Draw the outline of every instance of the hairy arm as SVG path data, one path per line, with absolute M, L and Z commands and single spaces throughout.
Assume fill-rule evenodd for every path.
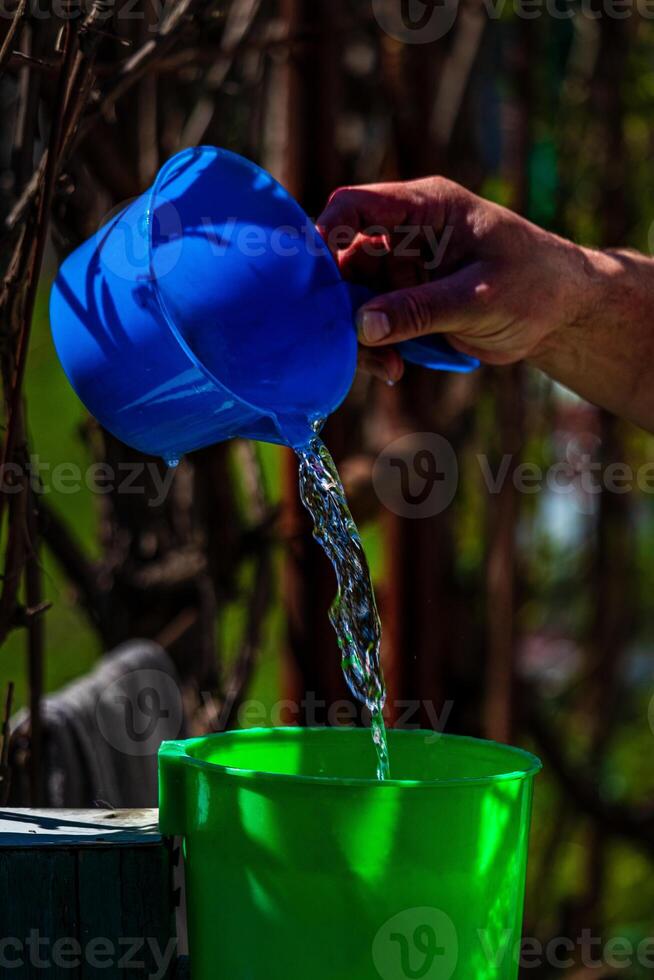
M 579 288 L 579 299 L 572 317 L 563 319 L 562 325 L 532 351 L 527 359 L 555 379 L 590 401 L 638 424 L 654 433 L 654 261 L 640 254 L 626 251 L 596 251 L 580 249 L 581 267 L 575 270 Z

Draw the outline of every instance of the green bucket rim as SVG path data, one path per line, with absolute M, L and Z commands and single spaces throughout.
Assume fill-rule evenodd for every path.
M 277 726 L 234 730 L 189 739 L 163 742 L 159 750 L 159 758 L 178 759 L 180 764 L 245 781 L 251 780 L 302 785 L 354 788 L 374 788 L 381 792 L 391 788 L 414 790 L 490 785 L 532 779 L 542 770 L 543 764 L 539 758 L 527 750 L 496 741 L 452 734 L 445 734 L 423 729 L 389 729 L 392 739 L 406 737 L 415 738 L 419 736 L 451 742 L 497 748 L 525 762 L 525 768 L 490 775 L 478 776 L 438 778 L 429 780 L 389 779 L 382 781 L 373 775 L 369 777 L 346 777 L 302 775 L 233 767 L 197 758 L 189 753 L 188 748 L 235 735 L 247 740 L 268 737 L 278 739 L 300 734 L 323 732 L 336 733 L 350 733 L 360 731 L 370 738 L 370 730 L 347 727 L 323 727 Z

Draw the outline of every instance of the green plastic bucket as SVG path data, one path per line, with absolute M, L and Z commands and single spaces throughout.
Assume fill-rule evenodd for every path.
M 540 760 L 521 750 L 481 740 L 413 731 L 388 732 L 393 780 L 381 784 L 374 779 L 375 761 L 370 732 L 360 728 L 305 729 L 279 728 L 232 732 L 187 741 L 163 743 L 159 755 L 161 833 L 184 837 L 192 980 L 374 980 L 514 980 L 517 976 L 533 783 Z

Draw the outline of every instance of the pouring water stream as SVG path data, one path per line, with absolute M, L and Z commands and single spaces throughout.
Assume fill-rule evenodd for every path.
M 383 715 L 386 693 L 380 660 L 381 626 L 368 564 L 359 534 L 349 509 L 344 489 L 329 451 L 317 434 L 321 426 L 315 425 L 315 436 L 307 446 L 296 450 L 299 460 L 299 479 L 301 500 L 314 521 L 314 535 L 334 567 L 338 585 L 336 597 L 330 611 L 330 620 L 337 635 L 345 678 L 354 696 L 367 707 L 371 715 L 371 730 L 377 757 L 377 775 L 380 780 L 389 779 L 390 773 L 386 731 Z

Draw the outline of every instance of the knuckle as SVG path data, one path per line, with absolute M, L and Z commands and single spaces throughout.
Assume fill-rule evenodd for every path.
M 356 187 L 348 185 L 344 185 L 334 190 L 329 199 L 329 204 L 336 203 L 334 202 L 347 204 L 355 198 L 357 191 Z
M 439 175 L 433 175 L 433 176 L 422 178 L 411 182 L 407 185 L 416 192 L 426 195 L 432 195 L 445 189 L 449 186 L 455 186 L 448 179 Z
M 431 310 L 426 297 L 419 291 L 411 291 L 406 294 L 403 303 L 402 318 L 405 326 L 412 332 L 418 334 L 424 333 L 428 331 L 431 323 Z
M 431 178 L 431 185 L 430 189 L 432 196 L 441 201 L 451 201 L 460 198 L 463 188 L 448 178 L 438 175 Z
M 344 186 L 336 189 L 330 197 L 322 216 L 322 220 L 328 235 L 327 239 L 329 247 L 333 250 L 348 246 L 354 236 L 358 226 L 356 189 L 348 186 Z
M 495 283 L 488 279 L 484 279 L 476 285 L 474 292 L 475 301 L 478 307 L 483 310 L 487 310 L 496 306 L 498 297 L 498 291 Z
M 450 180 L 440 175 L 437 175 L 432 178 L 434 190 L 438 193 L 443 194 L 447 193 L 457 186 Z

